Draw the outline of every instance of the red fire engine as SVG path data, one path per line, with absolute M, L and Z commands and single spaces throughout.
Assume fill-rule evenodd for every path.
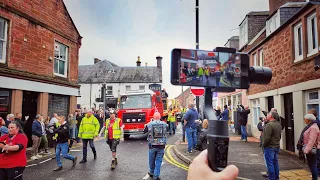
M 126 92 L 126 94 L 120 96 L 120 102 L 118 112 L 118 117 L 121 118 L 125 126 L 124 129 L 124 139 L 128 139 L 130 135 L 143 134 L 144 125 L 150 122 L 154 114 L 157 110 L 163 118 L 163 105 L 161 96 L 160 92 L 140 92 L 134 91 L 136 92 Z

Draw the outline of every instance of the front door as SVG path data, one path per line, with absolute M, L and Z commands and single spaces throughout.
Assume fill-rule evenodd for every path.
M 268 108 L 268 112 L 270 112 L 273 107 L 274 109 L 274 100 L 273 96 L 268 96 L 270 97 L 267 97 Z
M 293 104 L 292 93 L 289 93 L 284 95 L 284 101 L 285 119 L 285 123 L 286 141 L 286 150 L 288 150 L 294 152 L 295 152 L 294 135 L 294 119 L 293 108 Z
M 22 108 L 22 112 L 23 120 L 25 120 L 25 116 L 29 116 L 29 117 L 25 126 L 24 131 L 28 138 L 28 147 L 32 146 L 32 137 L 31 139 L 32 133 L 32 124 L 34 119 L 35 119 L 37 112 L 37 107 L 38 93 L 36 92 L 27 91 L 23 91 L 23 97 Z

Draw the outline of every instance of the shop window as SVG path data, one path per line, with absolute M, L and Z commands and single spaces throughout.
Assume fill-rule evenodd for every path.
M 311 109 L 316 109 L 318 116 L 319 117 L 320 108 L 320 104 L 319 91 L 313 91 L 309 92 L 306 92 L 306 106 L 307 110 L 306 112 Z

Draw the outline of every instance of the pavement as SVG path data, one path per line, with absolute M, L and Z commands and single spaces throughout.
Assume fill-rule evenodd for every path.
M 264 161 L 262 150 L 259 146 L 259 140 L 253 137 L 248 137 L 248 142 L 244 142 L 240 141 L 240 136 L 234 134 L 230 131 L 230 144 L 228 158 L 228 164 L 233 164 L 237 166 L 240 171 L 238 179 L 266 179 L 261 176 L 266 173 L 266 167 Z M 311 174 L 307 165 L 307 164 L 300 160 L 299 160 L 297 155 L 281 150 L 279 157 L 280 174 L 280 178 L 285 180 L 290 179 L 299 179 L 303 180 L 310 179 Z M 183 142 L 179 142 L 173 149 L 177 157 L 187 165 L 191 163 L 192 161 L 200 152 L 196 151 L 191 154 L 187 153 L 187 143 Z

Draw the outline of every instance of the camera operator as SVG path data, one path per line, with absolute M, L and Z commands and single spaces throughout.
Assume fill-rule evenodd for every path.
M 245 107 L 242 105 L 239 106 L 242 108 L 239 112 L 239 123 L 241 126 L 241 140 L 245 142 L 247 142 L 247 129 L 246 129 L 248 118 L 248 114 L 250 114 L 250 111 L 249 106 L 246 105 Z

